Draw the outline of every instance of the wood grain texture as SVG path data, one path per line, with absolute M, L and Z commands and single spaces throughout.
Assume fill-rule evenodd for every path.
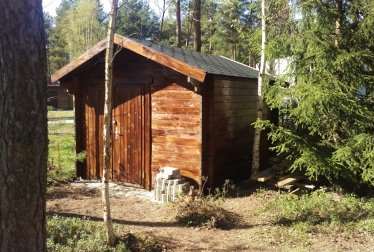
M 187 78 L 182 78 L 177 79 L 170 85 L 165 85 L 159 84 L 151 85 L 152 98 L 152 173 L 157 173 L 159 169 L 165 166 L 171 166 L 181 169 L 182 176 L 186 176 L 193 179 L 195 184 L 200 184 L 201 152 L 202 145 L 201 140 L 201 96 L 192 91 L 193 87 L 186 82 Z
M 213 171 L 214 181 L 214 186 L 218 186 L 226 179 L 239 180 L 246 176 L 249 178 L 251 166 L 250 165 L 251 153 L 253 146 L 254 129 L 252 124 L 257 119 L 256 112 L 257 88 L 257 80 L 252 80 L 240 78 L 229 78 L 214 76 L 214 116 L 207 119 L 213 126 L 213 133 L 208 141 L 214 142 L 214 151 L 208 158 L 214 165 Z M 264 118 L 266 119 L 268 115 L 268 109 L 264 107 Z M 266 155 L 267 143 L 261 147 Z
M 126 110 L 135 111 L 145 119 L 139 120 L 132 111 L 121 125 L 132 125 L 139 130 L 132 132 L 136 138 L 123 138 L 119 144 L 121 151 L 113 154 L 114 169 L 113 179 L 118 181 L 129 180 L 151 190 L 153 178 L 162 166 L 171 166 L 180 168 L 183 176 L 190 177 L 192 182 L 198 185 L 201 179 L 201 175 L 209 177 L 207 186 L 213 188 L 217 186 L 226 179 L 237 179 L 249 177 L 250 171 L 249 162 L 254 132 L 252 124 L 256 119 L 257 80 L 209 75 L 205 75 L 204 84 L 190 78 L 188 83 L 187 76 L 123 47 L 114 58 L 114 77 L 115 89 L 119 90 L 129 85 L 143 86 L 141 93 L 133 93 L 123 100 L 117 101 L 114 110 L 119 109 L 118 117 L 125 116 Z M 63 78 L 63 82 L 76 93 L 80 93 L 83 108 L 88 110 L 82 114 L 89 117 L 92 107 L 83 105 L 91 99 L 90 94 L 83 89 L 98 89 L 103 88 L 103 79 L 101 62 L 97 62 L 92 67 L 80 72 L 75 71 Z M 100 176 L 96 169 L 89 166 L 89 162 L 101 162 L 88 155 L 87 164 L 89 176 L 96 177 Z M 266 155 L 269 144 L 266 136 L 266 132 L 262 132 L 261 141 L 261 151 Z M 278 116 L 265 107 L 263 111 L 264 117 L 273 119 Z M 81 124 L 81 132 L 85 132 L 84 128 L 96 127 L 93 123 L 87 124 Z M 90 134 L 84 134 L 81 138 L 85 145 L 90 139 Z M 131 141 L 135 150 L 127 157 L 129 152 L 128 147 Z M 131 163 L 135 169 L 122 167 L 127 161 Z M 126 94 L 119 92 L 117 97 L 126 97 Z M 142 139 L 139 143 L 136 139 Z

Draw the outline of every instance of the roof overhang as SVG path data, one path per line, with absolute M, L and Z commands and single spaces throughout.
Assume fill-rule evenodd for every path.
M 150 48 L 125 37 L 115 34 L 114 37 L 114 43 L 123 48 L 127 49 L 172 69 L 185 75 L 195 79 L 201 82 L 205 81 L 206 72 L 196 67 L 190 65 L 186 63 L 169 56 L 156 51 Z M 79 57 L 63 67 L 51 75 L 51 82 L 57 81 L 68 74 L 75 69 L 82 65 L 90 59 L 106 49 L 109 37 L 106 38 L 87 51 Z

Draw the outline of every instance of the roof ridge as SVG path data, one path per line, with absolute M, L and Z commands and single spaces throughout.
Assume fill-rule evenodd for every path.
M 234 60 L 221 55 L 218 56 L 234 62 L 242 65 L 257 71 L 259 70 L 255 68 L 250 66 Z

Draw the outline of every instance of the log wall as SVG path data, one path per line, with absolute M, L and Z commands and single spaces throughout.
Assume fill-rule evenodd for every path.
M 190 178 L 192 183 L 196 185 L 200 183 L 201 151 L 201 104 L 202 100 L 200 95 L 193 91 L 194 87 L 188 82 L 186 76 L 180 76 L 173 79 L 158 78 L 154 78 L 154 82 L 151 86 L 152 114 L 152 171 L 153 177 L 158 173 L 160 168 L 166 166 L 176 167 L 181 169 L 181 175 Z
M 221 76 L 207 75 L 204 83 L 193 81 L 186 76 L 127 50 L 123 49 L 116 54 L 114 62 L 114 86 L 139 85 L 145 90 L 143 96 L 145 106 L 143 110 L 144 118 L 144 140 L 141 161 L 144 165 L 144 186 L 150 190 L 153 180 L 161 167 L 168 166 L 180 168 L 182 176 L 188 177 L 196 185 L 201 184 L 201 175 L 209 177 L 207 187 L 213 188 L 222 185 L 226 178 L 236 181 L 250 177 L 254 129 L 252 124 L 256 119 L 257 79 L 234 78 Z M 103 148 L 99 138 L 95 140 L 99 146 L 91 148 L 88 143 L 92 141 L 89 130 L 99 131 L 102 123 L 100 105 L 104 88 L 104 62 L 100 60 L 105 55 L 101 54 L 96 58 L 92 58 L 79 69 L 65 77 L 61 79 L 61 84 L 76 96 L 75 104 L 76 114 L 76 146 L 77 152 L 84 150 L 89 151 L 85 165 L 77 163 L 77 175 L 86 178 L 99 178 L 102 172 L 97 169 L 97 164 L 102 163 L 98 156 Z M 268 150 L 269 144 L 265 131 L 261 137 L 261 158 L 269 154 Z M 263 118 L 278 118 L 266 108 L 263 111 Z M 92 122 L 87 122 L 85 118 L 96 117 Z M 96 168 L 92 167 L 93 162 L 96 162 Z
M 213 170 L 214 186 L 221 186 L 227 178 L 236 181 L 242 180 L 245 178 L 250 178 L 254 131 L 254 127 L 251 124 L 256 121 L 257 79 L 230 78 L 215 76 L 214 81 L 214 100 L 213 104 L 214 115 L 211 119 L 214 126 L 212 130 L 214 143 Z M 269 145 L 265 131 L 261 136 L 261 156 L 262 158 L 269 154 L 268 149 Z M 263 112 L 263 118 L 268 119 L 270 115 L 268 107 L 265 105 Z
M 49 106 L 55 103 L 57 103 L 57 107 L 55 108 L 62 109 L 67 109 L 65 110 L 73 109 L 73 100 L 72 95 L 69 94 L 66 90 L 66 89 L 60 86 L 53 86 L 51 85 L 47 87 L 48 94 L 49 93 L 54 93 L 58 94 L 56 96 L 58 97 L 49 97 L 48 95 L 47 99 L 50 99 L 50 105 L 47 106 Z M 51 100 L 56 100 L 55 102 Z

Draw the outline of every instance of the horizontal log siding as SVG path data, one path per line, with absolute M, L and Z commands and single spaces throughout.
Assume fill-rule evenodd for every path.
M 200 184 L 201 148 L 201 96 L 194 91 L 194 87 L 188 82 L 186 76 L 180 76 L 173 79 L 158 78 L 154 78 L 154 84 L 151 85 L 152 133 L 152 173 L 154 177 L 159 171 L 159 169 L 165 166 L 180 168 L 182 176 L 190 177 L 195 185 Z
M 253 143 L 254 129 L 251 124 L 256 120 L 257 79 L 248 80 L 248 79 L 220 77 L 216 76 L 214 80 L 214 116 L 212 117 L 214 128 L 213 127 L 214 137 L 214 155 L 212 158 L 214 161 L 214 187 L 221 186 L 226 179 L 237 181 L 250 177 L 251 169 L 251 163 Z M 268 118 L 268 110 L 266 106 L 263 111 L 263 118 Z M 262 134 L 261 138 L 263 139 L 267 136 Z M 268 146 L 261 145 L 261 149 Z
M 54 97 L 54 99 L 57 99 L 58 103 L 58 109 L 67 109 L 65 110 L 73 109 L 73 105 L 72 96 L 68 93 L 64 87 L 60 86 L 47 86 L 47 92 L 53 92 L 53 91 L 57 92 L 57 97 Z M 50 98 L 49 96 L 48 98 Z

